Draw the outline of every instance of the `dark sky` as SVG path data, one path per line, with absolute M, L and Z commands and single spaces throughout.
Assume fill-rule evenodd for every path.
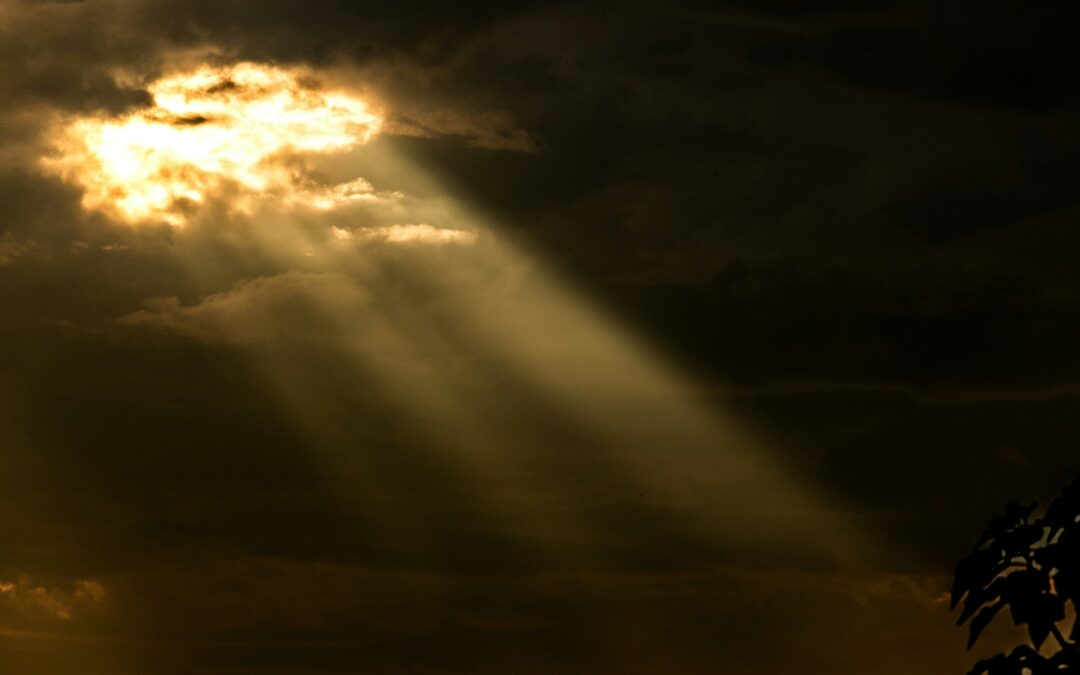
M 1075 408 L 1080 402 L 1080 282 L 1076 281 L 1080 82 L 1076 11 L 1029 3 L 873 2 L 379 3 L 339 0 L 0 0 L 0 671 L 22 675 L 173 673 L 749 673 L 936 675 L 965 672 L 972 659 L 943 599 L 953 565 L 1009 498 L 1046 500 L 1080 470 Z M 153 216 L 134 224 L 84 201 L 85 184 L 48 168 L 72 119 L 117 120 L 149 110 L 151 83 L 171 73 L 244 62 L 307 72 L 315 89 L 341 85 L 379 102 L 384 130 L 367 145 L 336 155 L 274 157 L 305 190 L 367 179 L 370 201 L 321 214 L 218 185 L 204 203 L 183 205 L 184 226 Z M 393 239 L 441 231 L 463 237 L 442 245 Z

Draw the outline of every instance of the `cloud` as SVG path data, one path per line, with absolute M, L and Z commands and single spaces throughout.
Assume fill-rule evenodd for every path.
M 240 282 L 230 290 L 205 296 L 195 304 L 185 305 L 176 297 L 157 298 L 146 302 L 145 309 L 130 313 L 116 320 L 120 325 L 156 327 L 203 341 L 245 344 L 272 339 L 312 341 L 328 334 L 336 334 L 333 317 L 342 314 L 353 316 L 362 311 L 368 300 L 368 292 L 354 281 L 340 274 L 290 271 L 275 276 L 261 277 Z
M 180 563 L 134 574 L 131 592 L 153 605 L 170 636 L 198 652 L 210 663 L 257 669 L 264 650 L 279 654 L 283 636 L 305 636 L 288 651 L 298 661 L 314 658 L 346 669 L 362 658 L 368 671 L 383 673 L 506 672 L 507 664 L 529 673 L 715 673 L 720 663 L 726 672 L 864 673 L 869 662 L 883 675 L 961 671 L 969 659 L 946 607 L 938 603 L 947 581 L 939 576 L 803 571 L 784 567 L 754 568 L 721 567 L 654 573 L 560 569 L 491 574 L 459 574 L 425 569 L 244 557 L 213 563 L 208 571 Z M 211 638 L 224 633 L 234 638 L 226 643 Z
M 334 238 L 338 240 L 372 240 L 395 244 L 408 244 L 439 245 L 448 244 L 471 245 L 477 241 L 478 236 L 477 231 L 435 227 L 427 224 L 398 224 L 389 226 L 348 229 L 337 227 L 332 228 Z
M 91 580 L 75 580 L 69 590 L 35 581 L 32 577 L 24 575 L 12 581 L 0 581 L 0 611 L 12 612 L 24 619 L 44 618 L 68 621 L 104 602 L 107 598 L 106 588 L 99 582 Z
M 0 268 L 8 265 L 25 256 L 32 251 L 35 247 L 33 242 L 17 240 L 11 232 L 4 232 L 0 237 Z
M 430 138 L 455 137 L 463 139 L 467 145 L 484 149 L 528 153 L 538 152 L 538 145 L 532 134 L 516 125 L 511 115 L 503 111 L 488 111 L 471 114 L 451 109 L 441 109 L 428 111 L 411 111 L 394 117 L 387 121 L 384 131 L 390 134 Z
M 186 213 L 231 186 L 243 197 L 250 193 L 289 196 L 304 178 L 278 161 L 283 153 L 337 153 L 368 142 L 377 132 L 382 121 L 365 102 L 344 92 L 316 90 L 302 82 L 303 73 L 268 65 L 241 63 L 225 67 L 205 66 L 156 80 L 147 87 L 154 103 L 117 119 L 112 116 L 78 116 L 63 127 L 54 155 L 44 158 L 42 166 L 83 188 L 83 206 L 131 223 L 162 221 L 181 226 L 187 221 Z

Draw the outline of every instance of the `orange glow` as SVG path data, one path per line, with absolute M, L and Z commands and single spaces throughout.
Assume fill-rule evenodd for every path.
M 379 130 L 382 119 L 362 100 L 345 92 L 317 90 L 303 83 L 297 71 L 251 63 L 243 63 L 228 67 L 205 67 L 159 79 L 148 87 L 153 105 L 118 117 L 92 116 L 71 120 L 64 129 L 57 144 L 58 155 L 45 160 L 46 167 L 83 188 L 83 207 L 98 210 L 131 224 L 160 220 L 176 226 L 184 225 L 190 206 L 203 203 L 217 190 L 234 189 L 242 196 L 266 194 L 324 209 L 371 192 L 370 185 L 354 183 L 328 188 L 312 188 L 306 179 L 280 161 L 285 153 L 324 153 L 344 151 L 369 141 Z M 243 199 L 232 206 L 243 208 Z

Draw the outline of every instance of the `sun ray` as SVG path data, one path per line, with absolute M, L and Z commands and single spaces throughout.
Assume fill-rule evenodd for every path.
M 833 560 L 856 558 L 854 529 L 808 488 L 779 468 L 779 460 L 733 420 L 699 400 L 691 381 L 485 222 L 383 143 L 373 143 L 382 121 L 367 103 L 345 91 L 314 89 L 299 72 L 252 63 L 173 74 L 149 85 L 153 106 L 115 118 L 91 117 L 70 121 L 46 167 L 83 188 L 83 205 L 131 226 L 154 222 L 193 227 L 192 239 L 228 228 L 238 256 L 254 248 L 283 274 L 208 293 L 197 306 L 167 300 L 125 317 L 126 324 L 155 324 L 202 339 L 219 339 L 245 347 L 260 363 L 293 412 L 315 436 L 332 424 L 332 403 L 308 375 L 260 353 L 259 343 L 316 334 L 316 341 L 343 355 L 343 368 L 362 377 L 423 424 L 444 432 L 427 443 L 467 475 L 475 495 L 499 496 L 490 507 L 511 531 L 516 523 L 540 533 L 550 550 L 604 537 L 601 525 L 589 525 L 590 496 L 557 472 L 567 468 L 602 474 L 618 499 L 632 499 L 679 516 L 688 531 L 732 545 L 796 547 Z M 355 175 L 339 182 L 318 177 L 310 158 L 378 145 L 375 158 L 401 168 L 400 184 L 381 186 Z M 539 403 L 558 430 L 508 424 L 526 406 L 518 400 Z M 206 263 L 193 251 L 188 265 L 196 277 Z M 344 491 L 373 479 L 353 475 Z M 555 450 L 560 438 L 571 438 L 570 449 Z M 283 289 L 289 294 L 282 305 L 272 294 Z M 485 353 L 485 364 L 466 356 Z

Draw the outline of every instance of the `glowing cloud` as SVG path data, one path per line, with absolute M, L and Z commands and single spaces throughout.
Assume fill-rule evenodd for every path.
M 336 240 L 371 240 L 402 244 L 422 244 L 429 245 L 450 244 L 471 245 L 477 241 L 478 236 L 476 231 L 435 227 L 428 224 L 401 224 L 379 227 L 361 228 L 354 231 L 334 226 L 331 231 Z
M 119 323 L 132 326 L 142 325 L 158 327 L 204 341 L 234 344 L 250 344 L 272 340 L 308 341 L 313 336 L 333 334 L 335 315 L 358 315 L 368 302 L 368 292 L 342 274 L 290 271 L 276 276 L 256 278 L 239 283 L 232 289 L 205 297 L 197 305 L 184 305 L 175 297 L 157 298 L 146 303 L 146 308 L 120 318 Z
M 186 213 L 218 190 L 236 189 L 242 195 L 267 194 L 325 209 L 371 191 L 369 186 L 352 183 L 336 188 L 313 188 L 305 178 L 280 160 L 286 153 L 326 153 L 343 151 L 370 140 L 379 130 L 382 119 L 362 100 L 343 92 L 323 91 L 310 87 L 295 70 L 244 62 L 230 67 L 203 67 L 157 80 L 148 87 L 153 105 L 118 117 L 91 116 L 72 120 L 61 132 L 56 155 L 45 160 L 46 167 L 84 188 L 83 206 L 131 223 L 159 220 L 178 226 L 186 222 Z M 243 200 L 232 205 L 244 209 Z
M 79 613 L 105 600 L 107 596 L 105 589 L 100 582 L 89 580 L 78 580 L 74 582 L 74 588 L 70 591 L 35 583 L 30 577 L 22 576 L 14 581 L 0 581 L 0 608 L 15 609 L 19 614 L 32 615 L 41 615 L 65 621 L 70 620 Z

